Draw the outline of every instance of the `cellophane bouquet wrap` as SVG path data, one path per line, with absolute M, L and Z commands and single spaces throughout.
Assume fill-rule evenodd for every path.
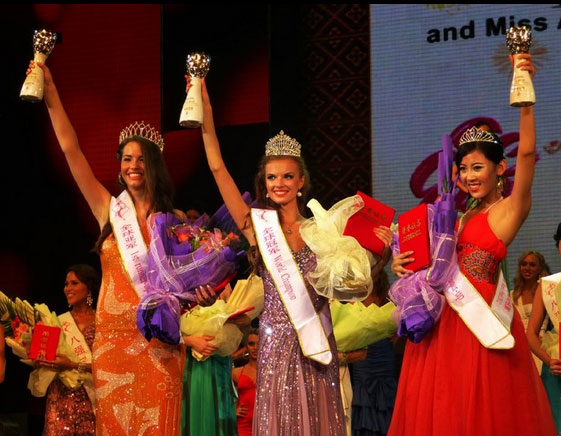
M 240 238 L 232 233 L 226 235 L 218 229 L 207 230 L 202 224 L 204 217 L 194 223 L 186 222 L 172 213 L 156 213 L 149 216 L 150 241 L 147 265 L 148 286 L 139 304 L 137 314 L 137 325 L 148 341 L 153 337 L 170 344 L 178 344 L 180 340 L 180 329 L 179 320 L 182 306 L 190 302 L 195 302 L 195 291 L 197 287 L 207 285 L 215 287 L 235 273 L 239 261 L 244 252 L 236 249 Z
M 392 315 L 396 308 L 394 304 L 389 302 L 380 307 L 375 304 L 371 304 L 367 307 L 361 302 L 343 304 L 336 300 L 333 300 L 330 305 L 334 334 L 337 346 L 337 350 L 341 352 L 347 352 L 364 348 L 385 338 L 390 337 L 395 333 L 397 328 Z
M 430 240 L 430 247 L 431 263 L 428 269 L 423 269 L 399 279 L 391 286 L 389 293 L 391 299 L 398 308 L 394 313 L 399 335 L 404 336 L 416 343 L 420 342 L 432 328 L 439 319 L 443 308 L 445 298 L 443 294 L 445 285 L 454 271 L 454 267 L 457 263 L 455 225 L 457 217 L 457 212 L 455 208 L 456 185 L 451 182 L 452 148 L 452 140 L 446 134 L 443 138 L 443 151 L 439 153 L 438 178 L 438 188 L 440 199 L 433 205 L 428 205 L 428 228 Z M 395 255 L 399 254 L 399 245 L 395 240 L 391 247 Z
M 371 268 L 375 262 L 372 254 L 362 247 L 354 237 L 342 235 L 349 217 L 365 206 L 361 196 L 356 195 L 340 201 L 326 211 L 317 200 L 313 199 L 308 202 L 308 206 L 311 210 L 314 216 L 301 224 L 300 233 L 304 241 L 316 256 L 317 263 L 315 269 L 309 272 L 307 278 L 318 294 L 343 301 L 360 301 L 367 297 L 372 289 Z
M 55 312 L 51 312 L 45 304 L 31 304 L 18 298 L 12 300 L 0 291 L 0 320 L 4 326 L 6 344 L 11 348 L 13 353 L 24 363 L 33 366 L 33 361 L 28 358 L 28 354 L 33 330 L 35 325 L 42 324 L 49 326 L 61 328 L 61 324 Z M 91 373 L 81 372 L 76 369 L 60 371 L 50 368 L 39 366 L 30 373 L 28 387 L 34 397 L 44 397 L 50 384 L 57 376 L 64 385 L 71 389 L 75 389 L 83 385 L 93 390 L 93 381 Z M 79 362 L 79 358 L 68 343 L 62 328 L 57 349 L 57 354 L 66 356 L 70 361 Z
M 212 344 L 218 347 L 215 353 L 221 356 L 228 356 L 237 350 L 242 339 L 243 335 L 237 325 L 227 322 L 229 316 L 241 310 L 251 307 L 255 308 L 245 314 L 251 318 L 257 316 L 263 307 L 264 290 L 261 278 L 257 276 L 252 276 L 246 281 L 239 280 L 227 302 L 219 299 L 211 306 L 205 307 L 197 306 L 181 316 L 181 334 L 189 336 L 213 336 Z M 200 361 L 206 358 L 192 349 L 193 356 Z

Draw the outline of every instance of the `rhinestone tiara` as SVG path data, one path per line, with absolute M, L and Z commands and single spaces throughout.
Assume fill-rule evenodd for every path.
M 478 128 L 474 126 L 466 130 L 462 135 L 459 141 L 459 146 L 461 146 L 465 143 L 476 142 L 485 142 L 494 143 L 500 145 L 500 143 L 494 135 L 487 131 Z
M 300 157 L 301 153 L 301 146 L 299 142 L 295 139 L 285 134 L 282 129 L 279 134 L 269 139 L 266 144 L 265 151 L 265 156 L 291 156 Z
M 139 122 L 135 122 L 124 128 L 121 132 L 119 138 L 119 146 L 124 141 L 130 138 L 139 137 L 143 138 L 151 142 L 157 146 L 161 152 L 163 152 L 164 144 L 164 140 L 160 133 L 156 129 L 152 127 L 148 124 L 143 121 Z

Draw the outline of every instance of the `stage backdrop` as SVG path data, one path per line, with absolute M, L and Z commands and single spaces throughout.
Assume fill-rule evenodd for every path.
M 508 106 L 511 72 L 504 34 L 511 25 L 528 25 L 532 27 L 533 45 L 530 51 L 538 70 L 534 82 L 537 102 L 535 106 L 538 158 L 533 188 L 532 210 L 516 239 L 509 247 L 508 263 L 511 286 L 516 271 L 517 259 L 524 250 L 533 249 L 541 251 L 554 272 L 561 270 L 561 260 L 552 238 L 561 219 L 561 127 L 559 121 L 561 97 L 559 78 L 561 67 L 561 8 L 557 5 L 371 5 L 372 145 L 373 191 L 376 198 L 394 207 L 399 215 L 423 201 L 433 202 L 436 192 L 436 154 L 440 149 L 442 135 L 451 133 L 462 124 L 477 118 L 487 118 L 504 139 L 510 186 L 515 168 L 519 126 L 519 109 Z

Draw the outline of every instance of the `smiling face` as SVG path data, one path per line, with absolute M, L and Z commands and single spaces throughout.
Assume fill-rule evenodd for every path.
M 459 168 L 461 181 L 468 189 L 470 195 L 475 199 L 482 200 L 488 196 L 494 194 L 497 189 L 498 177 L 504 173 L 506 164 L 504 160 L 497 164 L 486 158 L 482 152 L 477 149 L 463 156 Z
M 265 180 L 266 190 L 269 197 L 274 203 L 281 205 L 286 205 L 292 201 L 296 201 L 298 191 L 304 186 L 305 178 L 301 175 L 299 167 L 297 162 L 291 159 L 283 158 L 269 160 L 265 166 Z
M 529 254 L 523 258 L 519 264 L 520 274 L 522 278 L 528 281 L 537 281 L 538 277 L 540 273 L 540 264 L 539 260 L 535 254 Z
M 75 306 L 86 301 L 89 291 L 87 285 L 79 280 L 76 274 L 71 270 L 66 277 L 64 288 L 64 292 L 66 296 L 68 304 L 71 306 Z
M 123 148 L 121 162 L 121 176 L 130 191 L 131 190 L 135 191 L 142 190 L 145 186 L 146 182 L 145 175 L 145 168 L 144 159 L 141 146 L 137 141 L 129 141 Z

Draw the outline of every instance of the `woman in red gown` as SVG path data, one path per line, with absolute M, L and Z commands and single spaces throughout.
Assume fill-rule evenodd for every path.
M 510 332 L 516 344 L 510 350 L 485 348 L 452 307 L 446 302 L 440 320 L 429 334 L 418 344 L 408 343 L 406 349 L 400 377 L 396 402 L 388 435 L 426 436 L 430 435 L 477 436 L 521 435 L 552 436 L 556 434 L 546 395 L 531 356 L 519 315 L 515 310 Z M 476 130 L 470 132 L 473 140 L 464 141 L 460 146 L 456 158 L 461 180 L 468 187 L 470 195 L 478 201 L 477 206 L 467 212 L 459 222 L 457 248 L 459 266 L 461 271 L 490 306 L 494 295 L 501 261 L 506 256 L 506 248 L 512 241 L 530 211 L 531 201 L 531 188 L 535 163 L 535 126 L 532 106 L 521 108 L 520 135 L 513 190 L 509 197 L 502 198 L 502 176 L 507 168 L 499 138 L 489 133 Z M 391 269 L 400 277 L 409 272 L 404 266 L 410 261 L 411 252 L 405 252 L 395 258 Z M 523 55 L 519 67 L 534 73 L 530 55 Z
M 249 356 L 249 362 L 241 368 L 235 368 L 232 372 L 232 378 L 237 387 L 239 396 L 238 402 L 236 406 L 237 424 L 238 436 L 252 436 L 252 426 L 253 416 L 256 394 L 257 360 L 258 346 L 259 338 L 257 329 L 251 329 L 247 337 L 247 348 Z

